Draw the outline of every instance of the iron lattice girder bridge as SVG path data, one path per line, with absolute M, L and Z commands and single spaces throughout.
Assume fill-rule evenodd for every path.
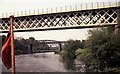
M 117 7 L 112 7 L 97 9 L 83 10 L 67 12 L 55 13 L 50 14 L 36 15 L 14 17 L 13 20 L 13 25 L 14 31 L 18 32 L 25 31 L 33 31 L 50 30 L 64 29 L 81 28 L 88 28 L 102 26 L 111 26 L 118 25 L 118 17 L 120 17 L 118 13 L 120 12 L 119 10 L 120 8 L 119 6 Z M 2 18 L 0 24 L 0 31 L 4 33 L 5 31 L 6 33 L 9 29 L 9 25 L 10 23 L 9 18 Z

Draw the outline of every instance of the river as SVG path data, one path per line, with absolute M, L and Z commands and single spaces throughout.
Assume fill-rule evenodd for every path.
M 54 54 L 54 52 L 49 52 L 51 53 L 36 53 L 32 54 L 18 55 L 15 56 L 15 66 L 16 72 L 66 72 L 66 71 L 63 66 L 63 65 L 59 60 L 59 55 L 58 54 Z M 3 64 L 2 71 L 5 72 L 9 72 L 12 70 L 6 70 L 6 69 Z

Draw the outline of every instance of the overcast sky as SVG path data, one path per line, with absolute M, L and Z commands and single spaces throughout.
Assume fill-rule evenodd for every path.
M 83 3 L 87 3 L 89 4 L 91 2 L 105 2 L 109 3 L 110 2 L 115 2 L 120 0 L 0 0 L 0 16 L 2 16 L 2 14 L 11 13 L 9 12 L 23 11 L 28 10 L 39 9 L 43 9 L 41 8 L 45 9 L 47 8 L 62 7 L 68 6 L 72 5 L 70 6 L 75 6 L 76 4 L 78 5 L 82 3 L 85 4 Z M 86 37 L 87 33 L 88 28 L 87 30 L 85 29 L 73 29 L 71 30 L 63 30 L 47 31 L 43 31 L 39 32 L 41 31 L 33 32 L 21 32 L 15 33 L 15 37 L 21 36 L 22 37 L 27 38 L 31 37 L 35 37 L 35 39 L 42 40 L 40 39 L 45 39 L 60 40 L 76 39 L 80 39 L 80 40 L 88 38 Z

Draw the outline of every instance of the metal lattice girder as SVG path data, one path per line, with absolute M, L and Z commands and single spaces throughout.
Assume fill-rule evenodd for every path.
M 113 7 L 111 8 L 97 9 L 93 10 L 89 10 L 77 11 L 71 12 L 51 14 L 39 15 L 28 16 L 16 17 L 13 18 L 13 27 L 15 31 L 19 31 L 32 30 L 42 30 L 47 29 L 45 30 L 54 29 L 69 28 L 80 27 L 78 28 L 87 27 L 99 26 L 104 25 L 102 26 L 109 25 L 115 25 L 119 24 L 117 22 L 118 15 L 117 17 L 117 9 L 120 9 L 117 7 Z M 5 31 L 9 29 L 9 18 L 3 18 L 0 23 L 0 29 L 1 31 Z

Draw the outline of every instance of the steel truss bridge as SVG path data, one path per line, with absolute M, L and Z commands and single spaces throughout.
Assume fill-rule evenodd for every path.
M 33 31 L 37 31 L 50 30 L 55 30 L 66 29 L 89 28 L 97 27 L 102 26 L 113 26 L 117 25 L 117 29 L 118 28 L 120 27 L 120 8 L 119 3 L 120 5 L 119 1 L 118 3 L 116 3 L 112 5 L 112 3 L 110 3 L 106 6 L 104 3 L 102 7 L 98 5 L 94 7 L 94 5 L 93 3 L 91 4 L 92 8 L 87 7 L 87 3 L 86 6 L 86 7 L 84 10 L 81 6 L 81 8 L 72 9 L 72 6 L 70 11 L 69 9 L 68 12 L 66 7 L 66 11 L 62 11 L 62 10 L 57 12 L 57 11 L 53 13 L 47 11 L 47 13 L 45 14 L 41 13 L 28 15 L 24 15 L 20 16 L 18 15 L 13 18 L 13 27 L 15 32 Z M 9 29 L 10 19 L 7 17 L 1 17 L 0 22 L 0 30 L 2 33 L 6 33 Z
M 65 44 L 66 41 L 62 41 L 50 40 L 38 40 L 40 44 Z
M 45 52 L 52 51 L 50 52 L 55 51 L 61 51 L 62 49 L 62 45 L 66 43 L 66 41 L 62 41 L 50 40 L 38 40 L 40 44 L 58 44 L 59 45 L 59 49 L 57 50 L 39 50 L 43 52 L 43 51 Z

